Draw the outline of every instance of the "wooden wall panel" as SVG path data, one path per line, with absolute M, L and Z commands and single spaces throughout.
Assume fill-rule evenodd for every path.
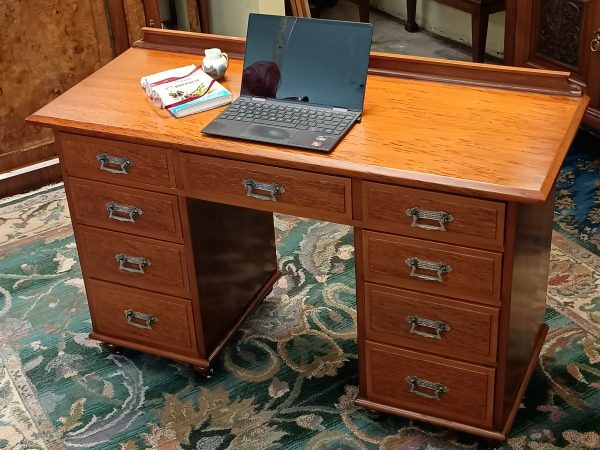
M 200 20 L 200 16 L 198 6 L 196 0 L 187 0 L 187 10 L 189 21 L 190 31 L 195 32 L 202 32 Z
M 0 173 L 54 156 L 53 139 L 50 130 L 25 124 L 25 118 L 112 59 L 113 54 L 104 0 L 41 0 L 25 2 L 21 0 L 1 0 L 0 5 L 0 29 L 2 33 L 0 40 Z
M 141 0 L 122 0 L 126 18 L 127 32 L 130 44 L 142 38 L 143 34 L 141 30 L 146 25 L 146 19 L 144 7 L 144 2 Z

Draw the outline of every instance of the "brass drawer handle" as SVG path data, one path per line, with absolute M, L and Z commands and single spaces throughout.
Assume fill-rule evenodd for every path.
M 105 153 L 101 153 L 96 156 L 96 158 L 100 163 L 99 169 L 105 171 L 116 174 L 128 174 L 127 167 L 133 167 L 134 165 L 133 161 L 125 157 L 121 157 L 111 156 Z M 119 168 L 113 168 L 108 165 L 119 166 Z
M 409 333 L 418 335 L 424 337 L 429 338 L 436 339 L 440 340 L 442 337 L 441 333 L 446 332 L 451 330 L 451 326 L 443 321 L 437 321 L 421 318 L 417 316 L 413 315 L 414 316 L 407 316 L 405 319 L 411 326 Z M 435 333 L 430 333 L 423 331 L 417 329 L 418 326 L 432 328 L 435 330 Z
M 151 262 L 149 259 L 142 257 L 135 257 L 131 256 L 121 253 L 115 255 L 115 258 L 119 264 L 118 270 L 125 271 L 132 273 L 137 273 L 144 274 L 144 268 L 151 266 Z M 131 265 L 136 266 L 138 267 L 131 267 Z
M 450 390 L 446 386 L 419 378 L 415 376 L 408 376 L 404 379 L 410 387 L 410 392 L 415 394 L 429 399 L 440 400 L 439 394 L 446 393 Z M 425 392 L 418 390 L 418 388 L 433 390 L 433 393 Z
M 442 275 L 452 272 L 452 267 L 442 262 L 437 263 L 433 262 L 420 260 L 419 258 L 414 257 L 405 259 L 405 265 L 411 268 L 410 276 L 424 280 L 431 281 L 444 282 Z M 418 273 L 417 270 L 430 270 L 436 272 L 436 276 Z
M 277 201 L 277 195 L 284 193 L 285 191 L 284 187 L 274 183 L 269 183 L 259 182 L 252 179 L 246 179 L 241 183 L 246 189 L 246 196 L 268 201 Z M 265 195 L 254 193 L 255 190 L 261 191 L 265 191 L 269 193 L 269 195 Z
M 153 325 L 159 322 L 158 318 L 152 315 L 138 312 L 127 308 L 124 312 L 128 324 L 139 328 L 152 330 Z
M 600 28 L 594 32 L 593 38 L 590 45 L 592 52 L 600 52 Z
M 139 216 L 143 214 L 142 210 L 134 206 L 126 205 L 122 205 L 112 201 L 105 204 L 109 214 L 108 218 L 123 222 L 135 222 L 135 216 Z M 120 214 L 124 214 L 126 216 L 118 215 Z
M 416 207 L 406 209 L 406 215 L 413 218 L 412 219 L 411 227 L 416 227 L 431 231 L 446 231 L 445 224 L 453 221 L 455 217 L 444 211 L 429 211 L 420 209 Z M 431 220 L 440 222 L 438 226 L 418 223 L 419 219 Z

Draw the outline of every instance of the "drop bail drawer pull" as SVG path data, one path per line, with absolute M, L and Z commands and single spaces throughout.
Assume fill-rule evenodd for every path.
M 134 206 L 126 205 L 122 205 L 112 201 L 106 203 L 106 207 L 109 213 L 108 218 L 123 222 L 135 222 L 135 216 L 139 216 L 143 214 L 142 210 Z M 126 215 L 125 217 L 116 214 L 121 213 Z
M 411 316 L 407 316 L 405 319 L 411 326 L 409 333 L 418 335 L 423 337 L 435 339 L 441 340 L 442 336 L 442 332 L 446 332 L 451 330 L 451 326 L 443 321 L 438 321 L 427 319 L 421 318 L 415 315 Z M 416 329 L 418 325 L 419 326 L 435 329 L 435 333 L 430 333 Z
M 279 185 L 275 183 L 269 183 L 259 182 L 252 179 L 246 179 L 242 181 L 242 185 L 246 188 L 246 196 L 268 201 L 277 201 L 277 195 L 284 193 L 285 191 L 284 187 Z M 269 195 L 265 195 L 254 193 L 255 190 L 261 191 L 265 191 L 269 193 Z
M 429 281 L 444 282 L 442 275 L 452 272 L 452 267 L 442 262 L 437 263 L 428 261 L 421 260 L 418 258 L 414 257 L 405 259 L 405 265 L 411 268 L 410 276 L 413 277 Z M 418 273 L 417 270 L 421 270 L 428 270 L 436 272 L 436 276 Z
M 158 318 L 152 315 L 138 312 L 127 308 L 124 312 L 128 324 L 139 328 L 152 330 L 153 325 L 159 322 Z M 143 322 L 141 323 L 135 322 L 135 320 Z
M 125 271 L 132 273 L 137 273 L 144 274 L 144 268 L 151 266 L 151 261 L 144 257 L 135 257 L 127 255 L 123 253 L 119 253 L 114 256 L 116 260 L 119 264 L 118 270 Z M 130 267 L 130 265 L 136 266 L 138 267 Z
M 591 47 L 592 52 L 600 52 L 600 28 L 594 32 L 592 40 L 590 44 L 590 49 Z
M 405 210 L 407 216 L 412 217 L 411 227 L 416 227 L 431 231 L 446 231 L 445 224 L 453 221 L 455 217 L 444 211 L 429 211 L 420 209 L 416 207 L 412 207 Z M 418 223 L 419 219 L 431 220 L 440 222 L 438 226 Z
M 100 163 L 99 169 L 105 171 L 116 174 L 128 174 L 127 167 L 133 167 L 134 163 L 130 159 L 125 157 L 121 157 L 111 156 L 105 153 L 101 153 L 96 156 L 96 158 Z M 107 165 L 115 165 L 121 168 L 114 168 Z
M 428 399 L 440 400 L 439 394 L 446 393 L 450 390 L 446 386 L 419 378 L 415 376 L 408 376 L 404 379 L 410 387 L 410 392 Z M 418 390 L 418 388 L 429 389 L 433 391 L 433 393 L 429 393 Z

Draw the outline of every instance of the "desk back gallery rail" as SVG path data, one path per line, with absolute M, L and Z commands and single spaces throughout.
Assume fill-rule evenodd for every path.
M 155 107 L 139 87 L 139 76 L 198 62 L 205 48 L 217 47 L 230 54 L 231 64 L 224 83 L 235 95 L 239 94 L 244 39 L 146 28 L 141 41 L 27 120 L 54 129 L 92 316 L 92 338 L 190 363 L 205 374 L 239 327 L 271 289 L 278 277 L 272 212 L 284 213 L 347 224 L 354 227 L 356 274 L 357 340 L 360 374 L 358 405 L 500 440 L 507 437 L 547 332 L 544 319 L 555 179 L 589 101 L 563 72 L 540 71 L 377 53 L 371 55 L 364 116 L 330 155 L 263 144 L 203 136 L 200 131 L 221 109 L 176 120 Z M 107 209 L 108 203 L 122 207 L 113 214 Z
M 545 70 L 534 70 L 516 67 L 510 67 L 487 64 L 475 64 L 466 62 L 375 52 L 371 52 L 368 73 L 432 81 L 473 85 L 485 87 L 496 87 L 504 89 L 520 90 L 560 95 L 582 96 L 581 88 L 569 79 L 569 72 Z M 242 59 L 245 51 L 245 39 L 236 37 L 177 31 L 145 27 L 143 31 L 143 38 L 132 45 L 137 48 L 171 51 L 194 54 L 203 54 L 205 48 L 218 47 L 233 58 Z

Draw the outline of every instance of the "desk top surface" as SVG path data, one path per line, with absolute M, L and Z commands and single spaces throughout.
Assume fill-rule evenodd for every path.
M 30 117 L 29 121 L 69 131 L 77 130 L 85 133 L 147 143 L 210 155 L 385 182 L 494 199 L 527 202 L 541 202 L 547 197 L 586 107 L 587 98 L 514 91 L 372 75 L 368 78 L 363 118 L 329 155 L 264 144 L 204 136 L 199 131 L 224 108 L 220 108 L 178 119 L 155 107 L 139 85 L 139 77 L 172 68 L 200 62 L 201 56 L 136 48 L 127 51 Z M 232 58 L 224 85 L 238 97 L 240 86 L 242 62 Z

